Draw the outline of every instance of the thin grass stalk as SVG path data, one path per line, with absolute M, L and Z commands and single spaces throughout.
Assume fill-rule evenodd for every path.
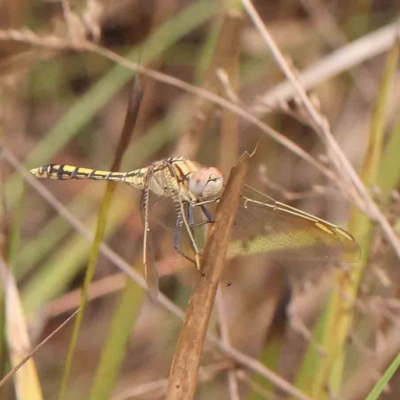
M 394 375 L 399 368 L 400 366 L 400 355 L 399 353 L 383 374 L 381 378 L 376 384 L 367 397 L 366 400 L 375 400 L 379 399 L 381 395 L 382 395 L 390 380 Z

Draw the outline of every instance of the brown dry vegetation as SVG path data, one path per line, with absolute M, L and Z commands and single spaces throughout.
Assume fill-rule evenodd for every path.
M 123 155 L 120 170 L 128 171 L 170 156 L 186 156 L 203 164 L 218 166 L 227 178 L 239 155 L 258 146 L 245 181 L 273 197 L 346 228 L 355 236 L 362 250 L 360 263 L 338 266 L 326 263 L 275 261 L 265 255 L 230 260 L 225 269 L 203 349 L 196 399 L 364 399 L 400 350 L 400 268 L 399 213 L 400 143 L 398 50 L 395 24 L 399 8 L 397 0 L 351 2 L 314 0 L 254 1 L 255 7 L 268 32 L 257 21 L 249 1 L 211 1 L 143 0 L 33 2 L 9 0 L 0 4 L 0 54 L 1 230 L 0 235 L 3 318 L 0 352 L 1 376 L 5 376 L 32 348 L 46 338 L 80 306 L 80 293 L 90 258 L 96 267 L 92 281 L 87 274 L 88 299 L 74 352 L 71 348 L 73 322 L 63 327 L 35 353 L 33 361 L 0 386 L 1 399 L 30 398 L 41 391 L 44 399 L 57 399 L 64 375 L 65 399 L 154 399 L 166 397 L 167 381 L 190 291 L 194 273 L 170 273 L 174 263 L 167 258 L 159 263 L 162 294 L 157 304 L 150 301 L 142 289 L 142 225 L 139 214 L 140 192 L 118 184 L 109 208 L 104 198 L 106 184 L 92 181 L 38 182 L 26 171 L 46 163 L 69 164 L 107 170 Z M 125 117 L 134 77 L 139 70 L 143 97 L 134 130 Z M 91 247 L 92 236 L 107 219 L 103 242 L 98 259 Z M 400 399 L 400 379 L 395 374 L 381 399 Z M 68 379 L 65 370 L 68 356 L 73 358 Z M 125 125 L 125 139 L 120 138 Z

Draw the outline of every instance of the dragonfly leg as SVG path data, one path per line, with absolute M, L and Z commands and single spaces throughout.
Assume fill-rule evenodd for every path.
M 188 206 L 188 219 L 189 225 L 192 235 L 194 235 L 194 231 L 193 228 L 197 226 L 196 225 L 194 221 L 194 208 L 190 203 Z
M 207 219 L 203 221 L 195 224 L 193 219 L 193 221 L 191 221 L 190 217 L 189 220 L 191 228 L 195 228 L 203 226 L 208 224 L 217 222 L 217 221 L 213 219 L 211 214 L 209 210 L 203 205 L 200 205 L 201 209 L 203 213 L 206 218 Z
M 181 213 L 179 213 L 177 218 L 175 230 L 174 235 L 174 249 L 182 256 L 186 259 L 196 264 L 196 268 L 200 269 L 200 255 L 197 249 L 197 245 L 194 249 L 195 251 L 195 260 L 187 255 L 181 251 L 179 244 L 181 234 L 181 230 L 184 225 L 184 219 Z M 193 211 L 191 205 L 189 205 L 188 212 L 189 228 L 193 236 L 193 227 L 192 227 L 194 219 Z
M 208 223 L 216 222 L 218 221 L 214 220 L 209 210 L 203 204 L 199 206 L 201 207 L 201 209 L 207 220 L 207 221 L 204 222 Z

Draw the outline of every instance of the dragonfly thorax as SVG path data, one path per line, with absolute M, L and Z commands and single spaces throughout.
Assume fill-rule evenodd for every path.
M 218 196 L 221 191 L 223 187 L 223 177 L 221 173 L 218 169 L 211 167 L 204 167 L 192 173 L 188 180 L 189 182 L 189 191 L 192 196 L 194 196 L 196 201 L 210 200 Z

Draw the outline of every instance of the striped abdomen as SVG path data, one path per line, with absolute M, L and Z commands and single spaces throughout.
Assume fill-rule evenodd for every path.
M 143 189 L 145 173 L 144 169 L 141 169 L 129 172 L 116 172 L 97 170 L 86 168 L 67 165 L 48 164 L 31 170 L 32 174 L 39 178 L 59 180 L 79 179 L 105 180 L 119 182 L 125 182 L 134 186 L 139 189 Z

